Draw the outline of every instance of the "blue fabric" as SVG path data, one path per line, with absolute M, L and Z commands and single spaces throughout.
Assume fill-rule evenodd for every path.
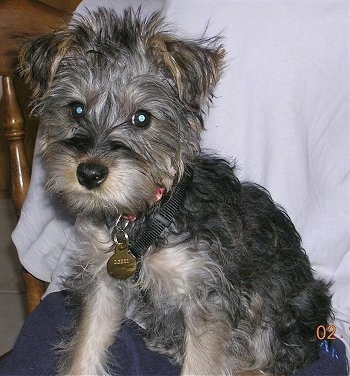
M 58 358 L 53 349 L 53 345 L 59 343 L 64 335 L 57 329 L 69 326 L 73 316 L 72 312 L 68 310 L 64 301 L 65 295 L 62 291 L 48 295 L 34 312 L 26 319 L 17 341 L 12 351 L 0 364 L 0 376 L 15 376 L 37 376 L 41 375 L 50 376 L 54 375 Z M 165 375 L 174 376 L 179 374 L 179 369 L 173 366 L 166 357 L 148 350 L 142 342 L 142 329 L 131 321 L 124 325 L 119 333 L 118 338 L 111 347 L 111 351 L 116 359 L 113 374 L 118 375 Z
M 43 375 L 51 376 L 55 374 L 55 366 L 58 360 L 52 345 L 61 341 L 63 334 L 58 329 L 69 325 L 72 319 L 72 312 L 68 310 L 64 302 L 65 294 L 61 292 L 48 295 L 34 312 L 26 320 L 13 350 L 0 364 L 0 376 L 18 376 Z M 151 351 L 146 348 L 142 340 L 142 329 L 133 322 L 129 322 L 122 327 L 117 339 L 110 349 L 116 361 L 113 371 L 115 375 L 163 375 L 172 376 L 179 375 L 180 369 L 170 364 L 167 358 Z M 320 358 L 306 368 L 297 372 L 294 376 L 343 376 L 347 375 L 345 348 L 340 340 L 335 340 L 320 349 Z

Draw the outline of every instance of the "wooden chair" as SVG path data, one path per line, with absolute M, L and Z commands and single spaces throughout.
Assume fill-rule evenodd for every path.
M 37 1 L 23 0 L 0 0 L 0 33 L 1 37 L 0 48 L 0 76 L 2 76 L 3 93 L 2 100 L 2 119 L 4 134 L 9 146 L 10 180 L 10 195 L 18 217 L 26 196 L 30 179 L 30 170 L 24 145 L 25 130 L 23 112 L 18 103 L 14 81 L 16 75 L 17 55 L 20 44 L 23 39 L 18 36 L 32 36 L 48 32 L 61 26 L 68 22 L 70 14 Z M 39 303 L 45 289 L 44 282 L 37 279 L 24 269 L 22 273 L 26 289 L 26 300 L 28 312 L 32 311 Z M 80 2 L 70 1 L 72 9 Z

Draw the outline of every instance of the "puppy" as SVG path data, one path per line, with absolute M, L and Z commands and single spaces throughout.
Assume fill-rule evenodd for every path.
M 166 355 L 182 368 L 182 375 L 236 375 L 240 370 L 251 371 L 261 370 L 270 375 L 290 375 L 317 357 L 318 343 L 315 335 L 317 326 L 326 324 L 331 312 L 329 286 L 323 281 L 315 278 L 297 232 L 286 213 L 274 203 L 266 190 L 254 184 L 239 182 L 230 163 L 215 156 L 201 152 L 200 145 L 203 118 L 223 69 L 224 51 L 219 38 L 184 40 L 171 33 L 159 12 L 143 19 L 140 11 L 126 10 L 122 16 L 104 8 L 84 16 L 75 16 L 67 28 L 35 39 L 23 48 L 20 58 L 23 74 L 33 91 L 33 111 L 40 119 L 43 130 L 42 145 L 48 189 L 58 195 L 69 211 L 75 215 L 80 239 L 79 251 L 72 261 L 72 275 L 66 282 L 77 299 L 80 310 L 76 325 L 61 357 L 58 373 L 74 375 L 108 375 L 111 362 L 107 352 L 126 316 L 146 328 L 145 342 L 149 348 Z

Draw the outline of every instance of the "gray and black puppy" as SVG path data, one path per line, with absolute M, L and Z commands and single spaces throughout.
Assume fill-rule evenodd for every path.
M 34 93 L 33 111 L 40 119 L 43 130 L 42 145 L 49 190 L 57 194 L 75 216 L 80 235 L 80 252 L 72 261 L 74 273 L 67 282 L 79 302 L 80 312 L 77 323 L 61 357 L 59 373 L 74 375 L 106 375 L 109 371 L 108 349 L 126 317 L 133 319 L 146 329 L 145 341 L 148 347 L 168 356 L 173 362 L 181 366 L 183 375 L 238 374 L 239 370 L 260 370 L 273 375 L 289 375 L 317 357 L 318 345 L 315 333 L 317 326 L 326 324 L 331 314 L 329 285 L 315 278 L 297 232 L 285 212 L 274 203 L 266 190 L 254 184 L 239 182 L 229 162 L 201 152 L 200 142 L 204 113 L 211 101 L 214 87 L 220 77 L 223 67 L 224 51 L 218 38 L 183 40 L 167 30 L 162 16 L 158 13 L 144 19 L 138 11 L 127 10 L 122 17 L 110 10 L 100 9 L 85 16 L 75 16 L 67 28 L 33 40 L 23 48 L 20 56 L 22 71 Z

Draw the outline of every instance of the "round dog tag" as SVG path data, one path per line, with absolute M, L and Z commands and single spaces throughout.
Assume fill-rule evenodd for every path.
M 127 279 L 135 273 L 136 269 L 136 260 L 134 256 L 129 252 L 127 244 L 123 243 L 117 243 L 115 246 L 115 252 L 113 256 L 108 260 L 107 265 L 107 270 L 109 274 L 113 277 L 117 279 Z

